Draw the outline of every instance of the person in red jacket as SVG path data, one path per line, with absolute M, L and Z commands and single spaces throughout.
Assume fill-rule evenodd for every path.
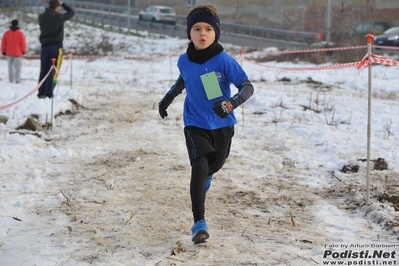
M 26 39 L 24 33 L 19 29 L 18 20 L 14 19 L 11 23 L 10 29 L 5 32 L 2 39 L 2 44 L 1 49 L 4 56 L 7 56 L 9 80 L 12 84 L 15 80 L 16 83 L 20 83 L 21 68 L 22 62 L 22 55 L 26 53 Z

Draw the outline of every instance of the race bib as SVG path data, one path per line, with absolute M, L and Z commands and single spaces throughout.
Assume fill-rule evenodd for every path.
M 210 100 L 214 99 L 223 95 L 218 81 L 216 75 L 216 74 L 214 71 L 200 76 L 201 78 L 202 83 L 207 96 L 208 100 Z

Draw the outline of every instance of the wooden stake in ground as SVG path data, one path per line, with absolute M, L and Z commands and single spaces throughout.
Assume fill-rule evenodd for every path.
M 292 226 L 295 227 L 296 227 L 296 224 L 293 217 L 292 212 L 290 212 L 290 217 Z

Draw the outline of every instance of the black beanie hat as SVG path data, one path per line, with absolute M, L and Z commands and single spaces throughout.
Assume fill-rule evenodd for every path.
M 215 34 L 215 38 L 216 42 L 219 39 L 220 35 L 220 20 L 218 16 L 216 14 L 215 16 L 208 12 L 204 9 L 198 9 L 194 11 L 187 17 L 187 36 L 190 41 L 191 39 L 190 32 L 193 25 L 199 22 L 204 22 L 209 24 L 214 28 Z
M 14 19 L 16 20 L 12 20 L 11 23 L 11 24 L 13 27 L 17 27 L 19 23 L 18 20 Z

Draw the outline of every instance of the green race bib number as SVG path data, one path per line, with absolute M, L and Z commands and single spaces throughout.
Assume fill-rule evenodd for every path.
M 207 96 L 208 100 L 211 100 L 219 97 L 223 95 L 218 81 L 216 75 L 216 74 L 214 71 L 200 76 L 201 78 L 202 83 Z

